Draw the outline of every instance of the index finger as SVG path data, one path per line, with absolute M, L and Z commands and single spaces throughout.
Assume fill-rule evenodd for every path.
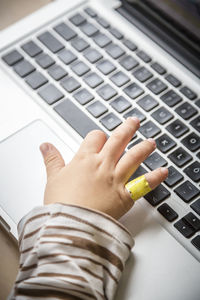
M 100 149 L 101 150 L 105 143 L 107 139 L 107 137 L 105 133 L 103 131 L 99 130 L 92 130 L 87 134 L 85 138 L 81 144 L 77 154 L 84 153 L 99 153 Z
M 111 162 L 112 161 L 115 165 L 119 159 L 124 151 L 128 143 L 131 139 L 139 127 L 140 123 L 139 119 L 135 117 L 132 117 L 128 118 L 119 126 L 115 130 L 103 147 L 101 151 L 101 155 L 107 159 Z

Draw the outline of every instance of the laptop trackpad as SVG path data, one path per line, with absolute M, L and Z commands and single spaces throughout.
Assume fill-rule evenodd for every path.
M 0 203 L 1 207 L 10 217 L 13 221 L 17 224 L 23 216 L 29 212 L 34 206 L 42 205 L 43 201 L 43 197 L 46 180 L 46 173 L 42 155 L 40 152 L 39 147 L 43 142 L 50 142 L 56 146 L 63 156 L 66 162 L 70 161 L 74 154 L 72 150 L 61 140 L 56 135 L 47 125 L 40 120 L 36 120 L 0 143 L 0 192 L 1 196 Z

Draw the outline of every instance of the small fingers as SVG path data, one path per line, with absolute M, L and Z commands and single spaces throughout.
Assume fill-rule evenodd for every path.
M 107 141 L 104 146 L 101 152 L 102 156 L 116 164 L 126 147 L 128 143 L 131 139 L 140 125 L 139 119 L 132 117 L 134 118 L 129 118 L 124 121 L 121 125 L 117 127 L 111 136 Z
M 164 167 L 160 167 L 162 168 L 159 168 L 150 172 L 145 174 L 145 177 L 148 182 L 149 185 L 151 189 L 153 189 L 155 188 L 162 182 L 167 178 L 168 174 L 168 169 Z
M 80 154 L 81 152 L 88 153 L 99 153 L 104 145 L 107 139 L 106 135 L 103 131 L 99 130 L 93 130 L 89 132 L 81 144 L 77 154 Z
M 156 147 L 156 143 L 153 139 L 150 139 L 143 141 L 132 148 L 120 159 L 116 167 L 116 174 L 119 179 L 119 181 L 127 182 L 130 177 L 136 170 L 143 161 L 154 151 Z
M 144 196 L 153 189 L 157 187 L 160 183 L 166 179 L 168 175 L 168 169 L 166 168 L 159 168 L 155 170 L 139 177 L 129 182 L 125 185 L 126 190 L 128 191 L 133 201 L 134 200 L 135 201 L 143 196 Z

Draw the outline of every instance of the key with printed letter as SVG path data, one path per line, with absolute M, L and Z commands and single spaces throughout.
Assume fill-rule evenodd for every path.
M 172 162 L 173 162 L 179 167 L 181 167 L 187 163 L 192 160 L 192 156 L 183 149 L 183 148 L 180 147 L 175 150 L 175 151 L 168 155 L 168 156 Z
M 147 138 L 151 138 L 155 136 L 161 132 L 160 128 L 155 125 L 152 121 L 149 121 L 147 122 L 139 128 L 139 130 L 143 136 L 144 135 Z

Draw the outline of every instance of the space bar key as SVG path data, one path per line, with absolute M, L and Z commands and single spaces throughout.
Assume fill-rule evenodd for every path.
M 55 111 L 83 138 L 92 130 L 97 130 L 95 129 L 103 130 L 94 122 L 69 99 L 66 99 L 54 107 Z

